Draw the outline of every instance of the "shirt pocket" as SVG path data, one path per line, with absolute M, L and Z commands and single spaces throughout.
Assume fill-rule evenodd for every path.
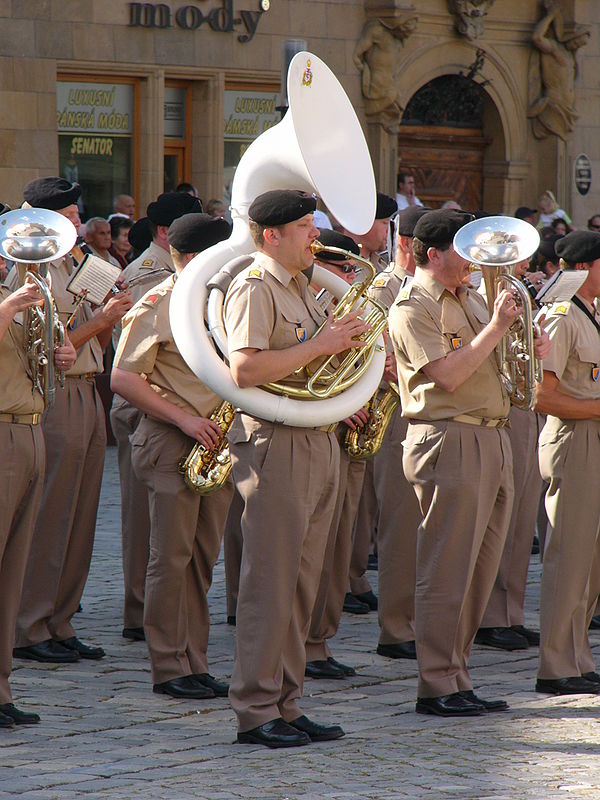
M 276 342 L 274 338 L 275 349 L 285 349 L 293 346 L 308 340 L 316 328 L 314 323 L 308 314 L 303 315 L 286 310 L 281 312 L 280 319 L 280 324 L 276 330 Z

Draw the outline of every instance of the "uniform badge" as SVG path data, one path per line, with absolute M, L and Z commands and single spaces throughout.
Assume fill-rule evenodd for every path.
M 261 270 L 257 269 L 250 269 L 248 273 L 248 277 L 262 278 L 263 274 Z
M 145 298 L 147 302 L 156 303 L 158 299 L 158 295 L 154 294 L 150 295 Z
M 307 87 L 311 85 L 313 76 L 311 69 L 311 62 L 309 58 L 306 63 L 306 68 L 303 73 L 302 78 L 302 85 Z
M 152 266 L 154 262 L 153 261 L 152 259 L 147 259 L 142 262 L 142 266 Z
M 295 330 L 296 337 L 299 342 L 301 343 L 305 341 L 307 335 L 306 328 L 302 327 L 297 327 Z
M 566 315 L 568 311 L 568 306 L 564 305 L 558 305 L 553 309 L 554 313 L 564 315 Z
M 386 280 L 381 278 L 379 278 L 374 281 L 373 286 L 376 287 L 381 287 L 386 285 Z
M 594 382 L 597 382 L 600 376 L 600 367 L 596 364 L 592 366 L 591 371 L 591 377 Z
M 400 290 L 397 296 L 396 300 L 398 301 L 402 301 L 408 299 L 410 295 L 410 292 L 409 287 L 405 287 Z
M 462 337 L 452 337 L 451 340 L 451 344 L 452 350 L 457 350 L 461 348 L 462 348 Z

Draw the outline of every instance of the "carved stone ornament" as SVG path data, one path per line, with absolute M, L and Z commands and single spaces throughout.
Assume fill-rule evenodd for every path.
M 472 41 L 476 39 L 484 33 L 484 19 L 495 0 L 448 0 L 448 5 L 451 12 L 457 16 L 456 27 L 459 34 L 465 36 L 468 40 Z
M 415 31 L 418 21 L 418 16 L 412 7 L 392 8 L 387 14 L 381 2 L 377 10 L 381 12 L 377 17 L 367 21 L 355 49 L 353 58 L 356 67 L 361 73 L 361 83 L 362 93 L 365 100 L 365 111 L 370 122 L 378 122 L 389 133 L 393 134 L 397 132 L 402 110 L 398 97 L 398 75 L 401 64 L 401 49 L 405 40 Z
M 575 107 L 575 90 L 574 85 L 577 74 L 577 65 L 576 56 L 577 50 L 587 44 L 590 36 L 590 26 L 576 26 L 569 31 L 565 30 L 560 3 L 555 0 L 547 0 L 543 3 L 546 13 L 534 29 L 532 40 L 535 50 L 532 54 L 529 67 L 529 102 L 528 115 L 532 121 L 532 130 L 535 137 L 541 139 L 552 135 L 566 140 L 573 130 L 578 116 Z

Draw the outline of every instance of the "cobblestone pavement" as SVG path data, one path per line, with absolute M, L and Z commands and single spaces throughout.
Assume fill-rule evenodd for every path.
M 414 714 L 416 679 L 414 662 L 388 660 L 375 654 L 378 632 L 375 614 L 358 617 L 345 614 L 333 649 L 337 658 L 358 667 L 356 678 L 339 681 L 306 681 L 303 707 L 307 715 L 321 721 L 342 724 L 348 734 L 341 741 L 282 751 L 235 744 L 235 718 L 226 700 L 184 701 L 153 694 L 144 644 L 122 639 L 119 501 L 115 448 L 109 448 L 91 573 L 76 624 L 82 639 L 104 646 L 108 655 L 100 662 L 83 661 L 67 667 L 16 661 L 12 684 L 17 704 L 42 714 L 42 725 L 0 732 L 0 797 L 40 800 L 162 798 L 173 800 L 228 800 L 254 798 L 273 800 L 398 800 L 402 799 L 503 800 L 570 798 L 600 798 L 600 698 L 553 698 L 533 693 L 538 649 L 510 654 L 475 646 L 472 657 L 472 676 L 483 697 L 504 697 L 510 702 L 510 712 L 462 720 L 446 720 Z M 219 562 L 210 596 L 213 619 L 209 652 L 212 673 L 220 677 L 231 676 L 234 630 L 226 624 L 223 561 Z M 527 600 L 527 623 L 536 626 L 540 568 L 534 557 Z M 591 633 L 596 652 L 600 649 L 600 632 Z

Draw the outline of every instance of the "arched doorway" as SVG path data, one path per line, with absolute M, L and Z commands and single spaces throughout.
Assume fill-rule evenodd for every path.
M 398 133 L 398 171 L 408 171 L 414 176 L 418 195 L 424 205 L 438 208 L 447 200 L 455 200 L 464 208 L 472 211 L 483 208 L 492 212 L 502 210 L 503 196 L 497 165 L 504 160 L 504 137 L 500 117 L 494 104 L 483 85 L 463 74 L 438 76 L 420 88 L 407 103 Z

